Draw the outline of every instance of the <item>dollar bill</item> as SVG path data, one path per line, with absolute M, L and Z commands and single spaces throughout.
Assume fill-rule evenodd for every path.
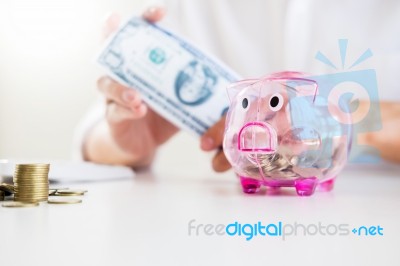
M 119 82 L 140 92 L 145 102 L 154 110 L 180 128 L 200 135 L 221 118 L 228 108 L 229 104 L 226 88 L 229 83 L 239 80 L 239 75 L 227 67 L 217 59 L 207 55 L 202 51 L 176 35 L 154 24 L 149 23 L 139 17 L 133 17 L 121 26 L 118 30 L 109 40 L 98 58 L 98 63 L 114 78 Z

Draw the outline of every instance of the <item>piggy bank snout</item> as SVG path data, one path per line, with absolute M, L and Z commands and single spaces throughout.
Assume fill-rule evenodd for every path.
M 277 135 L 275 129 L 269 124 L 264 122 L 254 121 L 255 122 L 250 122 L 244 125 L 239 132 L 238 137 L 238 150 L 242 152 L 259 153 L 263 153 L 268 154 L 275 153 L 277 146 Z

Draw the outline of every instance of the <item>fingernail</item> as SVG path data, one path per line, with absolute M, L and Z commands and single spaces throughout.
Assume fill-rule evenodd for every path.
M 129 91 L 125 91 L 122 96 L 124 101 L 127 103 L 128 103 L 132 102 L 135 98 L 135 94 L 133 92 Z
M 201 149 L 207 151 L 213 149 L 214 145 L 214 140 L 212 138 L 208 137 L 203 137 L 201 140 Z

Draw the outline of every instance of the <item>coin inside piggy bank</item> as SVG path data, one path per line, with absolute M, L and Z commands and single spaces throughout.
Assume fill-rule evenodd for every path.
M 228 93 L 230 100 L 230 105 L 226 119 L 226 125 L 223 146 L 225 155 L 240 179 L 244 193 L 257 193 L 262 185 L 270 189 L 277 189 L 281 187 L 294 187 L 298 195 L 303 196 L 312 195 L 317 187 L 324 191 L 332 190 L 336 177 L 346 163 L 351 144 L 351 117 L 345 102 L 336 102 L 329 101 L 329 97 L 318 96 L 318 83 L 299 72 L 280 72 L 258 79 L 245 80 L 234 83 L 228 87 Z

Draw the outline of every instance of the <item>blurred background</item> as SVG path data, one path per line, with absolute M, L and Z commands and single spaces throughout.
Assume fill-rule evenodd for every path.
M 138 0 L 0 0 L 0 158 L 40 158 L 69 159 L 71 156 L 73 132 L 76 125 L 97 97 L 96 80 L 103 71 L 95 64 L 96 54 L 100 51 L 102 36 L 102 28 L 105 17 L 113 11 L 125 17 L 140 13 L 148 1 Z
M 104 71 L 96 65 L 96 57 L 102 46 L 102 29 L 105 18 L 112 13 L 118 13 L 123 19 L 135 14 L 140 15 L 145 7 L 162 1 L 158 0 L 0 0 L 0 159 L 71 159 L 74 130 L 91 105 L 98 100 L 96 81 Z M 362 69 L 374 68 L 380 74 L 377 78 L 380 88 L 386 88 L 380 91 L 380 99 L 398 99 L 397 84 L 391 77 L 397 77 L 399 57 L 395 35 L 391 34 L 393 27 L 385 27 L 386 38 L 368 38 L 369 31 L 358 31 L 359 26 L 344 30 L 340 27 L 334 27 L 328 31 L 322 26 L 316 34 L 320 36 L 331 34 L 330 38 L 321 37 L 319 42 L 313 40 L 303 49 L 311 53 L 310 58 L 322 47 L 329 57 L 339 58 L 336 40 L 345 36 L 352 36 L 349 54 L 353 56 L 359 56 L 361 52 L 368 48 L 374 51 L 374 57 L 363 64 Z M 194 165 L 199 168 L 209 168 L 211 154 L 206 154 L 195 148 L 199 146 L 198 140 L 185 133 L 181 133 L 160 150 L 160 157 L 168 158 L 160 162 L 168 171 L 178 169 L 181 164 Z M 297 56 L 304 57 L 305 53 L 299 53 L 295 42 L 294 49 L 289 49 L 288 61 L 291 69 L 308 69 L 310 73 L 323 73 L 327 70 L 317 60 L 298 60 Z M 301 3 L 295 2 L 293 16 L 304 9 Z M 358 7 L 357 1 L 348 3 L 347 13 Z M 325 23 L 336 21 L 334 12 L 331 17 L 327 17 Z M 386 14 L 389 6 L 383 6 L 380 14 Z M 314 2 L 318 4 L 324 8 L 326 3 Z M 354 20 L 352 16 L 348 16 L 350 21 Z M 337 7 L 341 4 L 331 4 Z M 382 32 L 380 27 L 377 32 Z

